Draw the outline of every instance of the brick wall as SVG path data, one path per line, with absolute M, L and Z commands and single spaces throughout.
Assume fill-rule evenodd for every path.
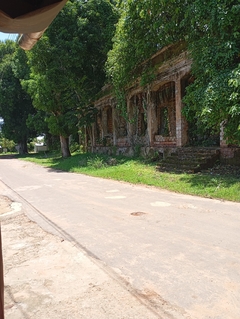
M 238 147 L 221 147 L 221 154 L 220 158 L 222 163 L 225 164 L 235 165 L 240 166 L 240 148 Z

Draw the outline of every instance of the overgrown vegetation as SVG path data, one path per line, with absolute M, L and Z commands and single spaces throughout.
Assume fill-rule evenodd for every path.
M 166 46 L 181 44 L 181 50 L 187 50 L 192 61 L 192 79 L 184 98 L 184 113 L 192 129 L 192 140 L 197 139 L 201 141 L 202 137 L 219 135 L 220 124 L 224 126 L 227 142 L 240 146 L 240 9 L 239 0 L 99 0 L 69 0 L 65 6 L 32 50 L 26 54 L 12 42 L 0 43 L 0 74 L 0 114 L 5 120 L 3 130 L 5 137 L 13 140 L 22 146 L 23 152 L 27 151 L 26 144 L 29 134 L 40 133 L 60 135 L 63 157 L 70 156 L 68 137 L 73 133 L 84 131 L 87 125 L 95 120 L 95 109 L 93 105 L 101 88 L 106 82 L 106 69 L 109 82 L 112 86 L 118 102 L 118 106 L 124 119 L 128 119 L 126 104 L 126 91 L 137 80 L 146 90 L 156 76 L 154 66 L 151 62 L 151 56 Z M 31 101 L 38 110 L 33 109 Z
M 221 122 L 225 128 L 225 133 L 229 143 L 240 145 L 240 44 L 240 8 L 238 0 L 196 0 L 190 2 L 189 11 L 189 24 L 191 27 L 185 36 L 188 44 L 188 49 L 193 59 L 192 69 L 192 73 L 195 78 L 194 83 L 187 88 L 187 94 L 184 100 L 186 105 L 184 113 L 189 121 L 193 121 L 193 116 L 198 118 L 205 129 L 210 130 L 214 133 L 219 129 Z
M 29 156 L 21 157 L 21 159 L 34 162 L 44 166 L 69 172 L 81 173 L 97 177 L 107 178 L 137 184 L 143 184 L 182 193 L 212 198 L 215 198 L 240 202 L 240 169 L 234 172 L 226 171 L 225 174 L 221 174 L 221 170 L 216 171 L 212 170 L 203 173 L 193 174 L 189 174 L 163 173 L 156 170 L 156 163 L 149 160 L 147 161 L 141 158 L 131 158 L 120 156 L 95 155 L 88 153 L 78 153 L 73 154 L 72 158 L 63 159 L 60 154 L 48 153 L 37 154 Z
M 205 134 L 205 131 L 214 133 L 219 132 L 220 123 L 224 124 L 226 137 L 229 143 L 240 144 L 240 30 L 240 8 L 238 0 L 152 0 L 143 1 L 123 0 L 119 1 L 121 15 L 115 35 L 113 49 L 108 53 L 107 70 L 110 80 L 114 86 L 119 105 L 121 109 L 124 102 L 127 87 L 138 78 L 142 78 L 145 85 L 149 84 L 154 79 L 153 75 L 146 78 L 146 74 L 152 74 L 152 66 L 149 59 L 156 52 L 167 45 L 185 41 L 189 57 L 193 59 L 192 72 L 194 83 L 189 86 L 184 101 L 185 105 L 184 114 L 189 122 L 196 123 L 197 134 Z M 143 68 L 143 61 L 149 61 Z

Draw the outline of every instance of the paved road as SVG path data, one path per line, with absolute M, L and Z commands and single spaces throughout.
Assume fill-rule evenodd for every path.
M 9 194 L 5 194 L 24 204 L 26 209 L 37 222 L 41 224 L 41 214 L 58 231 L 87 252 L 90 257 L 111 276 L 124 284 L 135 294 L 159 313 L 159 318 L 218 319 L 240 319 L 240 203 L 235 203 L 182 195 L 150 188 L 69 173 L 58 172 L 14 159 L 0 159 L 0 178 L 9 188 Z

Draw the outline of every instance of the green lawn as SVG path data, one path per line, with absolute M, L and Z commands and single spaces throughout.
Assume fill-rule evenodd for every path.
M 156 163 L 150 162 L 140 158 L 132 158 L 116 156 L 112 157 L 103 155 L 86 154 L 74 153 L 71 158 L 62 159 L 61 156 L 51 153 L 36 154 L 19 157 L 22 160 L 34 162 L 38 164 L 56 169 L 65 171 L 85 174 L 98 177 L 106 178 L 138 184 L 143 184 L 169 190 L 180 193 L 220 199 L 240 202 L 240 175 L 231 173 L 227 174 L 221 174 L 221 170 L 217 172 L 209 170 L 208 172 L 194 174 L 184 173 L 172 173 L 159 172 L 156 168 Z

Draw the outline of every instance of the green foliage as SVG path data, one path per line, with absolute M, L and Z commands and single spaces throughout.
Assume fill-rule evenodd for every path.
M 54 154 L 49 154 L 47 158 L 40 154 L 23 158 L 26 160 L 33 161 L 42 165 L 55 169 L 78 173 L 88 174 L 88 175 L 128 182 L 136 184 L 144 184 L 187 194 L 213 198 L 218 198 L 240 202 L 240 196 L 239 189 L 240 185 L 239 176 L 230 174 L 222 175 L 217 174 L 213 176 L 212 172 L 207 173 L 189 174 L 164 173 L 156 171 L 156 163 L 146 163 L 143 159 L 139 158 L 132 159 L 127 157 L 99 155 L 86 153 L 82 154 L 76 153 L 70 158 L 66 159 L 62 159 Z
M 87 160 L 87 166 L 88 166 L 94 169 L 97 169 L 105 167 L 105 164 L 103 159 L 97 156 L 93 157 L 92 157 Z
M 96 94 L 104 84 L 105 78 L 104 66 L 106 61 L 107 53 L 111 46 L 111 40 L 114 30 L 114 24 L 116 20 L 116 16 L 113 6 L 106 0 L 73 1 L 73 0 L 68 2 L 56 18 L 35 47 L 28 54 L 28 62 L 31 70 L 29 79 L 22 79 L 22 85 L 32 97 L 34 105 L 37 109 L 46 112 L 45 120 L 48 125 L 51 134 L 55 135 L 59 135 L 67 139 L 69 135 L 76 133 L 79 129 L 79 126 L 87 125 L 93 121 L 96 111 L 93 107 L 89 107 Z
M 185 99 L 185 108 L 184 113 L 189 121 L 197 120 L 200 133 L 205 134 L 203 128 L 214 133 L 219 129 L 220 125 L 224 120 L 226 137 L 230 143 L 240 144 L 240 130 L 239 126 L 240 120 L 239 102 L 240 84 L 239 76 L 240 48 L 240 11 L 239 0 L 141 0 L 137 1 L 131 0 L 121 0 L 119 4 L 120 17 L 114 38 L 113 49 L 109 52 L 106 67 L 109 78 L 113 85 L 118 103 L 118 107 L 126 114 L 125 100 L 126 90 L 137 78 L 141 77 L 141 85 L 146 85 L 154 79 L 154 69 L 149 58 L 160 49 L 169 44 L 173 44 L 183 40 L 187 44 L 187 48 L 193 61 L 192 71 L 195 81 L 188 89 Z M 147 60 L 146 67 L 143 62 Z
M 7 151 L 14 152 L 16 151 L 16 145 L 14 141 L 8 139 L 3 137 L 4 138 L 0 138 L 0 146 L 3 148 L 7 149 Z
M 80 151 L 80 147 L 78 143 L 76 142 L 71 142 L 70 145 L 70 149 L 71 153 Z
M 20 49 L 17 49 L 16 44 L 11 41 L 7 41 L 4 43 L 0 41 L 0 54 L 1 58 L 0 65 L 0 116 L 4 119 L 3 134 L 6 138 L 14 141 L 14 142 L 22 145 L 21 152 L 27 152 L 27 139 L 33 135 L 34 131 L 29 130 L 26 124 L 26 121 L 29 114 L 34 114 L 34 109 L 30 97 L 22 88 L 19 80 L 16 76 L 15 69 L 16 65 L 20 66 L 21 61 L 15 60 L 15 57 Z M 22 68 L 22 74 L 26 74 L 24 68 Z
M 142 63 L 151 57 L 151 55 L 168 44 L 174 43 L 182 39 L 183 27 L 182 20 L 184 16 L 184 9 L 185 1 L 179 0 L 152 0 L 144 1 L 124 0 L 120 2 L 120 17 L 114 38 L 113 48 L 108 54 L 108 60 L 106 66 L 109 79 L 113 83 L 120 106 L 123 94 L 124 95 L 126 87 L 140 76 L 143 76 L 141 83 L 143 85 L 148 84 L 154 77 L 154 73 L 150 62 L 143 68 Z
M 36 110 L 36 113 L 34 114 L 29 114 L 27 119 L 26 122 L 28 128 L 35 131 L 36 133 L 36 135 L 48 134 L 49 132 L 46 119 L 47 119 L 47 113 L 41 110 Z
M 240 144 L 240 131 L 239 127 L 240 119 L 239 93 L 240 93 L 239 67 L 240 55 L 240 10 L 239 1 L 233 0 L 214 0 L 208 1 L 196 0 L 191 2 L 186 13 L 186 19 L 191 27 L 186 35 L 189 51 L 193 59 L 192 70 L 195 80 L 193 84 L 189 87 L 184 101 L 186 105 L 184 113 L 189 121 L 193 120 L 192 115 L 194 110 L 194 116 L 198 118 L 206 128 L 215 131 L 220 128 L 220 123 L 225 122 L 225 136 L 229 143 Z

